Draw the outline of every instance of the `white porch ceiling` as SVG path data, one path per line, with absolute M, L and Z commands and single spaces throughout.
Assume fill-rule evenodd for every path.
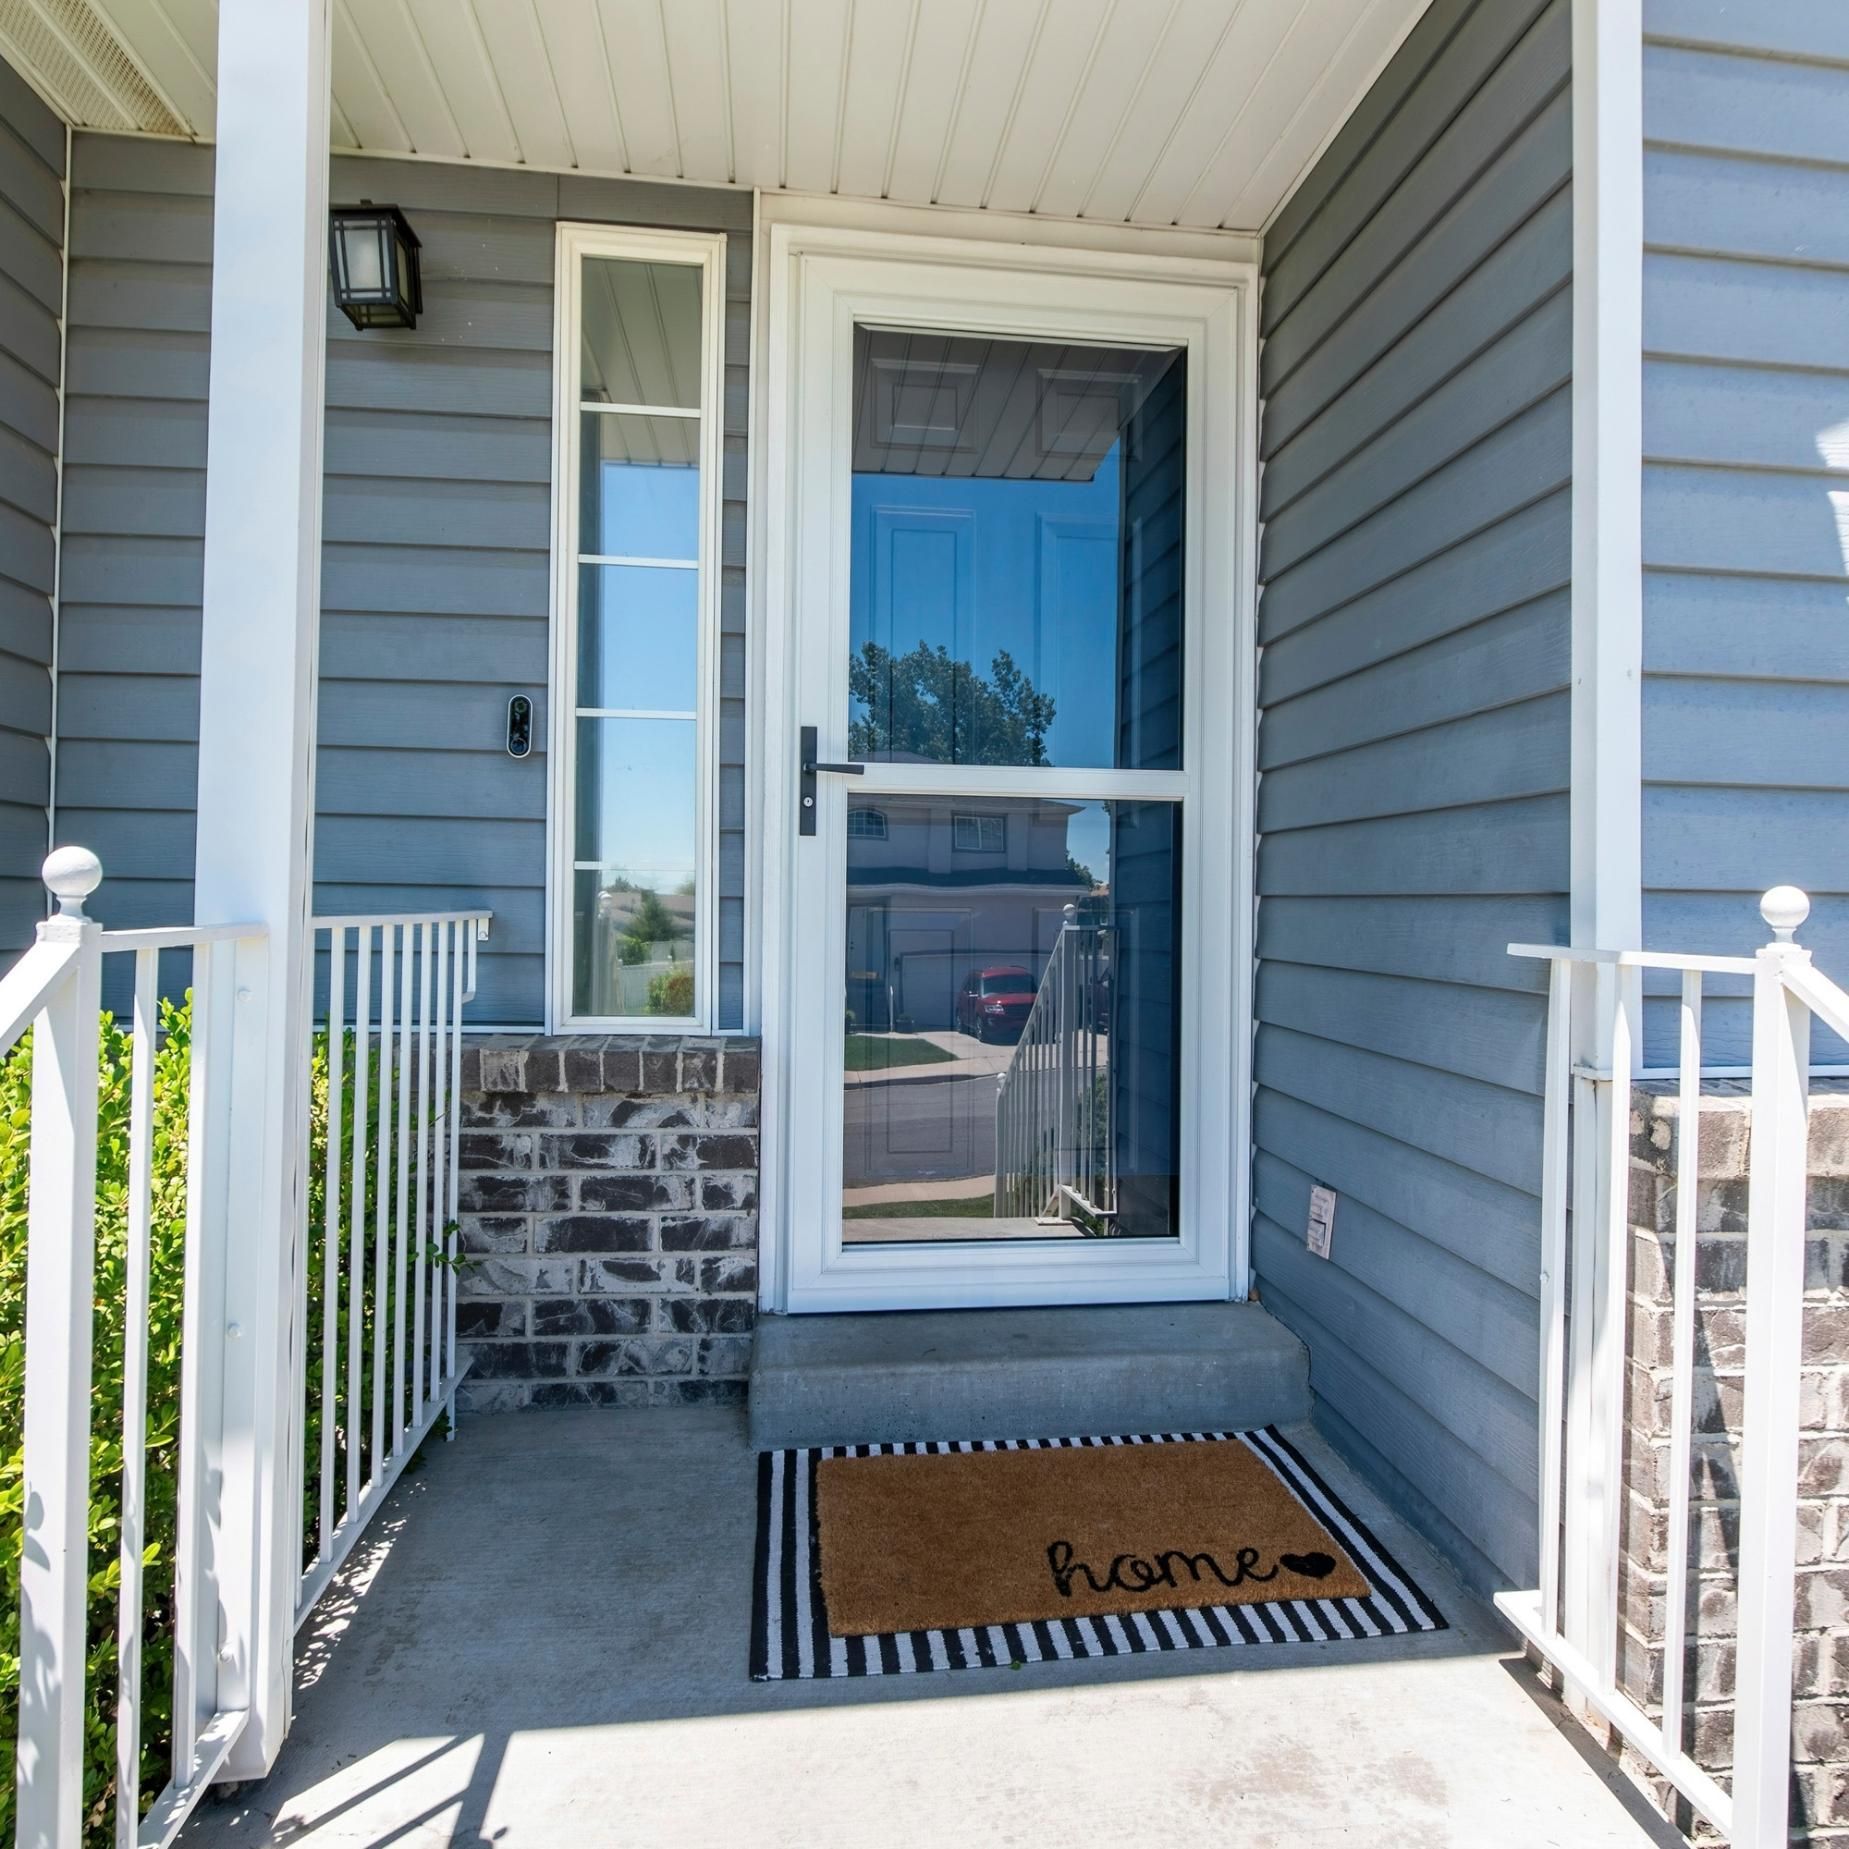
M 1424 8 L 1426 0 L 334 0 L 332 139 L 339 150 L 770 188 L 1152 225 L 1259 229 Z M 212 138 L 215 108 L 216 0 L 0 0 L 0 46 L 78 126 Z

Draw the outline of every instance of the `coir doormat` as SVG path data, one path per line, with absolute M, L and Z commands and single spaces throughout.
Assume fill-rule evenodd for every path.
M 1445 1628 L 1445 1619 L 1413 1579 L 1277 1431 L 1195 1433 L 1062 1440 L 840 1447 L 762 1453 L 750 1666 L 754 1680 L 877 1675 L 1186 1649 L 1355 1639 Z

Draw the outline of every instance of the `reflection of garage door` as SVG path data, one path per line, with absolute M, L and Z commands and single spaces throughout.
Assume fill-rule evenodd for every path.
M 955 983 L 961 929 L 939 916 L 915 926 L 897 917 L 889 917 L 888 949 L 899 1011 L 911 1015 L 915 1028 L 953 1028 Z

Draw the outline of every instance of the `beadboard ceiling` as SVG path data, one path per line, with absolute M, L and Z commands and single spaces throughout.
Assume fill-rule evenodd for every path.
M 332 139 L 338 149 L 770 188 L 1162 226 L 1259 229 L 1422 11 L 1426 0 L 334 0 Z M 78 126 L 213 136 L 216 0 L 0 0 L 0 47 Z

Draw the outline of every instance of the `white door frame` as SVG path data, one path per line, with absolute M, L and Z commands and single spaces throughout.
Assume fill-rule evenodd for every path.
M 772 1311 L 1245 1297 L 1248 1283 L 1255 728 L 1255 265 L 1241 259 L 1016 244 L 840 224 L 773 223 L 765 241 L 765 384 L 757 477 L 762 486 L 762 1002 L 761 1304 Z M 805 668 L 796 612 L 823 609 L 844 625 L 849 571 L 847 421 L 838 361 L 856 320 L 1114 344 L 1184 345 L 1189 349 L 1186 603 L 1187 722 L 1184 773 L 1141 773 L 1151 784 L 1185 785 L 1182 1231 L 1179 1240 L 1062 1240 L 1032 1247 L 1003 1242 L 843 1248 L 838 1234 L 841 1087 L 795 1091 L 802 1037 L 818 1028 L 795 1017 L 798 959 L 840 959 L 843 917 L 820 933 L 792 930 L 794 893 L 842 877 L 844 791 L 824 778 L 817 836 L 797 836 L 794 774 L 799 726 L 820 724 L 823 756 L 844 755 L 845 651 L 825 676 L 844 683 L 837 700 Z M 1037 772 L 1047 794 L 1097 782 L 1087 773 Z M 906 780 L 901 767 L 882 767 L 881 788 Z

